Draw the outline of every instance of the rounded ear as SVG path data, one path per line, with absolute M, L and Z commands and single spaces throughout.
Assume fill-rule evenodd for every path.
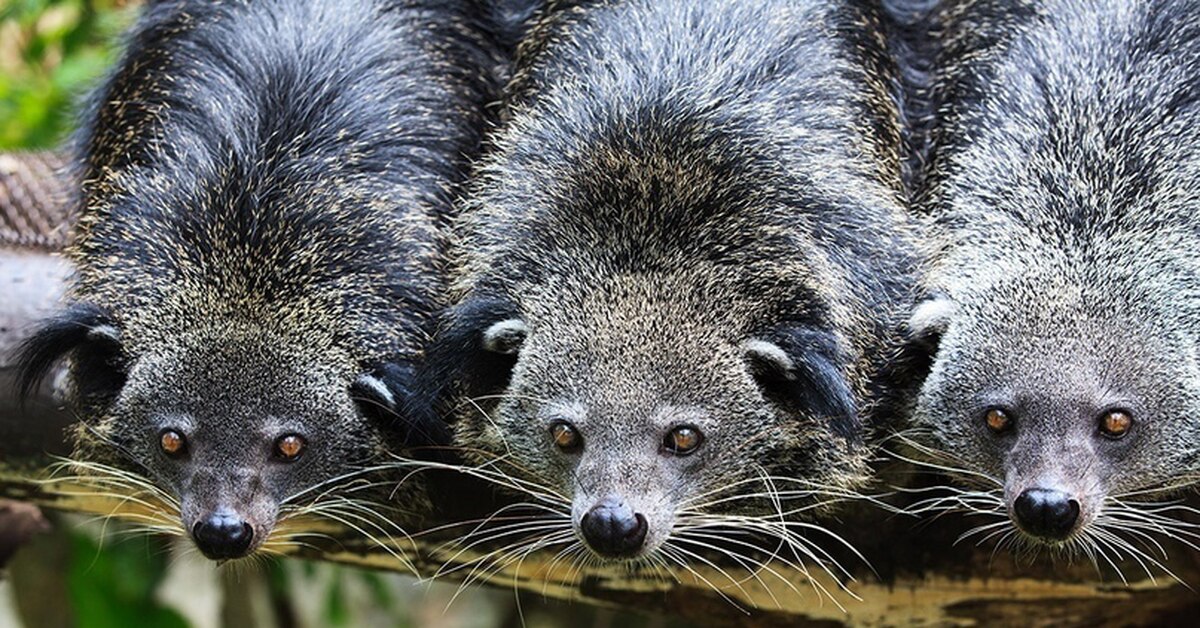
M 507 355 L 513 355 L 517 354 L 527 335 L 528 329 L 525 323 L 520 318 L 513 318 L 495 322 L 485 329 L 482 335 L 482 345 L 485 350 L 495 353 Z
M 431 433 L 437 428 L 448 434 L 442 440 L 449 442 L 447 422 L 455 419 L 457 401 L 500 392 L 507 386 L 527 331 L 515 304 L 504 298 L 476 294 L 443 313 L 439 330 L 418 366 L 415 390 L 410 406 L 417 417 L 424 416 L 428 425 Z
M 743 348 L 751 372 L 757 379 L 765 394 L 795 405 L 802 411 L 830 421 L 830 427 L 840 436 L 848 440 L 856 440 L 859 434 L 858 405 L 840 366 L 841 361 L 836 339 L 828 332 L 802 327 L 787 329 L 772 335 L 774 340 L 758 338 L 744 342 Z
M 36 332 L 22 343 L 17 353 L 17 379 L 18 393 L 23 400 L 31 397 L 42 381 L 62 358 L 72 357 L 72 377 L 78 401 L 86 405 L 103 404 L 116 395 L 125 382 L 126 372 L 121 346 L 121 333 L 105 310 L 90 304 L 78 303 L 70 306 L 55 316 L 44 321 Z
M 398 409 L 395 395 L 388 387 L 381 378 L 372 373 L 363 373 L 356 378 L 351 387 L 351 391 L 355 396 L 355 400 L 361 404 L 371 404 L 373 410 L 383 410 L 394 413 Z
M 742 344 L 752 372 L 757 376 L 764 376 L 775 375 L 784 379 L 795 379 L 795 364 L 783 349 L 777 344 L 763 340 L 752 339 Z
M 923 301 L 915 307 L 907 323 L 907 337 L 910 342 L 915 342 L 935 351 L 938 343 L 958 311 L 958 306 L 951 300 L 943 296 L 936 296 Z
M 888 358 L 881 366 L 879 375 L 883 391 L 876 403 L 874 412 L 876 425 L 882 429 L 903 429 L 910 415 L 918 392 L 930 373 L 943 336 L 958 313 L 958 305 L 945 296 L 935 295 L 926 298 L 915 306 L 907 322 L 897 331 L 894 349 Z
M 388 362 L 374 367 L 358 375 L 351 384 L 350 391 L 352 398 L 363 414 L 379 428 L 396 435 L 405 446 L 441 444 L 448 438 L 443 427 L 421 403 L 423 397 L 418 393 L 415 369 L 409 364 L 402 362 Z

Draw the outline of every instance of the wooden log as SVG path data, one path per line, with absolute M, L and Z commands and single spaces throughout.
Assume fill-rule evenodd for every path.
M 835 529 L 865 556 L 865 562 L 847 551 L 833 552 L 854 578 L 843 582 L 815 568 L 806 573 L 781 559 L 755 570 L 715 556 L 691 565 L 660 570 L 578 569 L 558 558 L 561 546 L 547 548 L 505 565 L 487 578 L 487 585 L 543 594 L 548 597 L 627 609 L 663 612 L 702 625 L 760 626 L 843 625 L 1126 625 L 1175 623 L 1192 620 L 1200 609 L 1200 597 L 1187 586 L 1200 585 L 1200 566 L 1195 549 L 1164 541 L 1168 558 L 1157 557 L 1161 566 L 1127 561 L 1108 566 L 1041 556 L 1020 559 L 989 544 L 955 543 L 972 521 L 951 515 L 928 523 L 865 504 L 847 509 Z M 45 385 L 36 401 L 22 408 L 12 397 L 11 350 L 60 297 L 68 271 L 51 246 L 0 251 L 0 463 L 0 497 L 63 511 L 136 519 L 140 507 L 125 495 L 102 495 L 73 482 L 47 482 L 52 455 L 66 454 L 62 429 L 71 422 L 54 399 L 52 385 Z M 322 529 L 333 540 L 322 547 L 292 550 L 313 558 L 376 569 L 406 571 L 402 557 L 421 575 L 463 580 L 494 547 L 462 548 L 447 544 L 445 535 L 431 534 L 385 539 L 386 548 L 333 523 Z M 462 503 L 489 503 L 489 497 L 466 485 L 441 492 Z M 1115 566 L 1129 582 L 1116 578 Z

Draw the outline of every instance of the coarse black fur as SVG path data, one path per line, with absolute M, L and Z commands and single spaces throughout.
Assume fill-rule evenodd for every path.
M 384 449 L 441 442 L 447 437 L 440 425 L 410 421 L 429 413 L 410 406 L 413 375 L 445 299 L 444 248 L 453 195 L 480 143 L 488 104 L 495 102 L 501 58 L 474 2 L 418 0 L 236 0 L 213 2 L 196 0 L 152 2 L 134 28 L 117 68 L 92 97 L 76 142 L 82 186 L 80 220 L 68 254 L 77 269 L 67 308 L 23 346 L 21 388 L 27 393 L 59 357 L 68 356 L 75 404 L 83 419 L 78 455 L 149 476 L 179 508 L 187 534 L 213 515 L 244 521 L 254 529 L 249 552 L 266 544 L 278 518 L 298 510 L 318 514 L 320 508 L 303 506 L 331 488 L 325 484 L 379 462 Z M 278 439 L 293 433 L 307 444 L 294 463 L 278 458 Z M 185 439 L 184 453 L 169 458 L 159 446 L 168 430 Z
M 937 48 L 937 42 L 931 17 L 938 5 L 937 0 L 882 0 L 881 4 L 883 8 L 881 22 L 887 37 L 889 53 L 895 64 L 895 79 L 898 84 L 896 91 L 899 97 L 899 110 L 902 117 L 903 177 L 910 198 L 925 186 L 921 177 L 926 173 L 931 141 L 930 134 L 936 118 L 931 97 L 932 66 Z
M 649 528 L 645 541 L 628 557 L 648 561 L 678 559 L 691 534 L 723 525 L 788 537 L 788 532 L 721 515 L 770 512 L 773 489 L 791 515 L 852 492 L 866 480 L 866 437 L 876 391 L 874 376 L 910 287 L 916 254 L 904 211 L 894 73 L 871 2 L 628 1 L 552 3 L 520 49 L 501 127 L 463 211 L 455 305 L 441 337 L 438 364 L 460 382 L 452 410 L 458 444 L 484 475 L 504 480 L 498 469 L 510 468 L 556 511 L 558 529 L 538 541 L 571 544 L 583 518 L 599 504 L 637 514 Z M 680 425 L 703 433 L 703 444 L 691 455 L 673 455 L 663 444 Z M 557 450 L 549 430 L 562 421 L 574 427 L 584 443 L 575 453 Z
M 1200 348 L 1200 238 L 1194 211 L 1200 199 L 1200 148 L 1195 131 L 1200 118 L 1200 3 L 1176 0 L 1142 2 L 1053 0 L 1022 2 L 983 0 L 943 3 L 929 18 L 938 41 L 929 95 L 938 119 L 931 133 L 931 158 L 921 205 L 938 226 L 938 251 L 924 288 L 931 296 L 914 311 L 910 325 L 915 348 L 933 360 L 912 410 L 920 451 L 977 487 L 939 505 L 971 504 L 1002 519 L 987 529 L 1005 541 L 1097 555 L 1145 558 L 1129 540 L 1190 534 L 1165 511 L 1137 505 L 1193 482 L 1200 467 L 1200 365 L 1196 351 Z M 1016 507 L 1028 492 L 1052 491 L 1079 514 L 1049 536 Z M 1132 418 L 1132 426 L 1119 437 L 1100 428 L 1114 410 Z M 1003 430 L 989 429 L 985 417 L 994 409 L 1011 419 Z
M 548 0 L 488 0 L 484 3 L 486 8 L 485 13 L 489 28 L 505 52 L 505 57 L 510 58 L 527 35 L 530 27 L 536 23 L 541 12 L 545 9 Z

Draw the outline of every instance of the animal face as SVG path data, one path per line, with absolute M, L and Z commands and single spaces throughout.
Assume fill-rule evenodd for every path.
M 122 454 L 124 466 L 132 466 L 176 499 L 183 529 L 205 556 L 218 560 L 242 558 L 268 545 L 277 522 L 317 498 L 332 482 L 366 466 L 382 449 L 381 414 L 394 409 L 394 398 L 379 378 L 367 373 L 354 380 L 344 364 L 312 362 L 297 338 L 286 338 L 254 325 L 225 322 L 209 328 L 181 333 L 170 343 L 145 345 L 124 342 L 129 330 L 119 331 L 116 323 L 97 324 L 73 351 L 72 378 L 86 421 L 93 423 L 93 433 Z
M 726 514 L 771 512 L 771 484 L 786 505 L 808 502 L 824 488 L 844 487 L 859 462 L 846 437 L 839 436 L 830 425 L 854 419 L 841 378 L 816 342 L 791 355 L 779 343 L 747 333 L 722 316 L 704 296 L 696 277 L 624 276 L 601 282 L 580 299 L 536 297 L 531 302 L 553 304 L 485 325 L 479 337 L 484 352 L 511 357 L 511 377 L 502 391 L 477 396 L 458 425 L 461 444 L 483 450 L 472 455 L 481 464 L 503 456 L 534 483 L 565 499 L 576 539 L 600 558 L 613 561 L 646 559 L 668 544 L 686 544 L 691 529 L 705 527 Z M 804 399 L 820 396 L 823 402 L 805 406 Z M 837 407 L 838 417 L 824 411 Z
M 1140 307 L 1116 305 L 1128 303 L 1117 286 L 1084 282 L 1035 274 L 987 287 L 988 300 L 973 295 L 955 303 L 947 299 L 928 302 L 917 312 L 915 327 L 938 336 L 936 359 L 917 399 L 915 423 L 930 434 L 935 449 L 953 453 L 955 464 L 991 485 L 1001 496 L 1000 504 L 1025 539 L 1043 544 L 1072 546 L 1103 529 L 1120 533 L 1127 499 L 1172 489 L 1195 463 L 1200 450 L 1185 436 L 1200 399 L 1195 347 L 1188 338 L 1172 331 L 1170 321 Z

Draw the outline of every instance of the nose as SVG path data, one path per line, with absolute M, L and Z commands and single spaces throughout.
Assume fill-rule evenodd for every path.
M 1069 536 L 1078 518 L 1080 507 L 1078 502 L 1062 491 L 1040 488 L 1030 488 L 1021 493 L 1016 500 L 1014 506 L 1017 521 L 1022 529 L 1035 536 L 1050 540 L 1061 540 Z
M 644 516 L 631 510 L 623 501 L 607 497 L 593 507 L 582 518 L 581 527 L 584 538 L 590 547 L 599 554 L 610 557 L 630 557 L 636 555 L 643 546 L 648 528 L 647 522 Z
M 253 535 L 253 527 L 235 515 L 225 512 L 217 512 L 202 519 L 193 526 L 192 535 L 195 544 L 206 557 L 216 560 L 239 558 L 245 556 L 250 546 Z

